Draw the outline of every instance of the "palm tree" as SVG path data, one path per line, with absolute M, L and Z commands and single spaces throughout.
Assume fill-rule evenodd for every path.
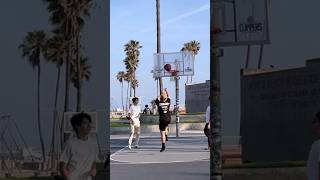
M 48 3 L 47 8 L 47 9 L 50 14 L 49 20 L 54 27 L 54 28 L 53 32 L 64 35 L 64 39 L 66 43 L 65 54 L 65 65 L 66 63 L 65 69 L 66 67 L 65 74 L 65 87 L 64 108 L 64 112 L 70 111 L 69 110 L 69 100 L 70 78 L 70 66 L 71 60 L 72 38 L 73 38 L 72 33 L 72 29 L 70 16 L 67 16 L 67 11 L 66 4 L 65 6 L 66 1 L 60 0 L 44 0 Z M 63 131 L 64 117 L 63 115 L 62 117 L 60 133 L 60 140 L 61 144 L 60 145 L 61 149 L 62 149 L 64 141 L 66 140 L 66 136 Z
M 80 57 L 81 62 L 80 67 L 81 76 L 80 79 L 88 81 L 90 79 L 91 75 L 91 65 L 88 63 L 89 61 L 88 57 Z M 79 87 L 78 73 L 77 62 L 74 62 L 74 60 L 71 64 L 71 81 L 73 84 L 75 88 L 79 88 L 78 85 Z
M 63 1 L 61 4 L 66 15 L 67 21 L 64 29 L 67 35 L 69 36 L 70 40 L 70 48 L 72 48 L 73 49 L 72 54 L 70 58 L 73 59 L 74 57 L 73 58 L 74 55 L 76 60 L 77 76 L 79 77 L 75 78 L 78 80 L 76 88 L 77 90 L 77 111 L 81 111 L 82 86 L 81 69 L 81 54 L 80 52 L 81 46 L 80 42 L 81 38 L 81 31 L 83 28 L 85 23 L 84 18 L 85 17 L 89 17 L 90 15 L 90 11 L 91 5 L 93 0 L 71 0 L 67 1 Z
M 71 49 L 72 51 L 72 39 L 74 39 L 74 27 L 72 26 L 72 22 L 69 14 L 68 13 L 67 5 L 66 3 L 70 1 L 60 0 L 43 0 L 47 2 L 47 9 L 50 14 L 49 20 L 54 27 L 54 28 L 53 32 L 57 34 L 63 34 L 66 45 L 65 52 L 65 65 L 66 63 L 65 70 L 65 87 L 64 108 L 64 112 L 70 111 L 69 110 L 69 98 L 70 80 L 71 62 L 72 54 Z M 62 148 L 67 136 L 66 135 L 63 130 L 64 118 L 64 116 L 62 116 L 60 134 L 60 146 L 62 150 Z
M 124 110 L 123 95 L 123 83 L 125 76 L 125 72 L 124 71 L 120 71 L 116 76 L 117 80 L 121 83 L 121 94 L 122 108 Z
M 135 98 L 136 94 L 136 89 L 139 85 L 139 83 L 137 79 L 133 79 L 131 82 L 131 86 L 133 90 L 133 95 Z
M 131 74 L 127 73 L 124 74 L 124 79 L 127 83 L 127 87 L 126 102 L 126 112 L 128 112 L 129 97 L 129 87 L 131 80 Z
M 70 13 L 70 17 L 74 17 L 73 21 L 72 21 L 74 26 L 75 32 L 74 31 L 75 41 L 75 54 L 76 58 L 77 76 L 79 77 L 75 78 L 78 80 L 76 88 L 77 88 L 77 111 L 80 112 L 82 108 L 82 79 L 84 78 L 81 78 L 82 74 L 81 69 L 82 71 L 81 62 L 81 51 L 80 53 L 81 47 L 80 41 L 81 39 L 81 31 L 83 28 L 85 23 L 84 18 L 90 16 L 90 11 L 92 3 L 93 0 L 72 0 L 72 5 L 71 5 L 69 10 L 67 11 Z
M 67 53 L 66 58 L 66 71 L 65 104 L 64 111 L 69 111 L 69 89 L 71 65 L 70 64 L 75 55 L 75 58 L 77 63 L 76 67 L 80 70 L 77 71 L 78 80 L 77 87 L 77 110 L 80 111 L 81 109 L 81 96 L 82 84 L 80 76 L 81 76 L 81 56 L 80 52 L 81 44 L 80 46 L 81 32 L 85 23 L 84 18 L 90 16 L 90 11 L 93 0 L 58 0 L 44 0 L 48 3 L 47 10 L 51 13 L 50 18 L 50 22 L 56 27 L 55 32 L 64 33 L 65 35 L 66 41 L 68 41 L 68 45 L 66 49 Z
M 128 75 L 129 75 L 131 84 L 130 93 L 131 91 L 132 88 L 133 90 L 132 81 L 136 79 L 136 70 L 138 66 L 139 62 L 140 50 L 138 49 L 142 48 L 142 47 L 138 41 L 130 40 L 126 45 L 125 43 L 125 48 L 124 50 L 126 54 L 126 57 L 124 61 Z M 134 90 L 135 92 L 135 89 Z M 131 94 L 130 95 L 131 97 Z
M 180 50 L 183 51 L 191 52 L 193 56 L 196 56 L 198 53 L 200 49 L 200 42 L 193 40 L 192 41 L 185 43 L 183 48 Z M 187 77 L 187 83 L 188 81 L 188 75 Z M 192 75 L 191 77 L 191 83 L 192 81 Z
M 50 152 L 52 153 L 52 158 L 55 157 L 53 156 L 55 151 L 55 137 L 56 127 L 58 115 L 57 107 L 58 103 L 59 89 L 61 72 L 61 68 L 64 62 L 65 50 L 67 44 L 66 44 L 64 36 L 61 34 L 55 34 L 54 36 L 47 41 L 45 55 L 46 59 L 56 65 L 57 69 L 57 77 L 55 94 L 54 105 L 53 117 L 52 136 L 51 148 Z M 52 163 L 54 162 L 53 159 L 52 159 Z
M 43 139 L 41 123 L 40 116 L 40 92 L 41 72 L 41 67 L 40 62 L 41 54 L 44 52 L 47 36 L 45 32 L 41 30 L 38 31 L 28 32 L 26 36 L 23 41 L 23 43 L 19 45 L 19 49 L 23 50 L 22 51 L 22 56 L 23 58 L 27 58 L 28 62 L 32 65 L 33 68 L 37 68 L 37 117 L 38 129 L 41 147 L 43 159 L 43 162 L 42 169 L 44 168 L 44 164 L 46 160 L 45 151 L 44 141 Z

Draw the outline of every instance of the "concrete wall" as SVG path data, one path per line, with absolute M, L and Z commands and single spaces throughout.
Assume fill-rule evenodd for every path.
M 304 167 L 293 167 L 291 168 L 261 168 L 241 169 L 227 169 L 223 171 L 224 173 L 224 180 L 307 180 L 306 172 L 306 168 Z
M 183 123 L 179 124 L 179 129 L 180 131 L 193 130 L 198 130 L 202 131 L 204 129 L 205 125 L 204 123 Z M 124 134 L 129 134 L 130 132 L 130 128 L 128 127 L 114 127 L 110 129 L 110 131 L 111 135 Z M 141 134 L 150 133 L 159 132 L 159 125 L 153 125 L 143 126 L 142 124 L 141 129 Z M 169 127 L 170 134 L 174 134 L 176 131 L 176 125 L 175 123 L 171 123 L 168 127 Z
M 188 113 L 201 112 L 205 112 L 207 107 L 209 103 L 208 98 L 210 94 L 210 81 L 206 81 L 205 83 L 194 84 L 186 85 L 185 88 L 185 100 L 186 112 Z
M 185 121 L 192 122 L 205 122 L 205 114 L 189 115 L 181 115 L 180 113 L 180 117 L 179 121 L 182 122 L 187 122 Z M 141 114 L 140 118 L 140 122 L 143 124 L 159 124 L 159 116 L 157 115 L 149 115 Z M 176 117 L 175 115 L 171 115 L 171 123 L 175 123 L 176 121 Z
M 311 132 L 311 122 L 316 112 L 320 110 L 320 69 L 310 63 L 306 67 L 288 70 L 270 72 L 256 73 L 244 73 L 241 77 L 241 124 L 240 133 L 242 137 L 242 145 L 243 161 L 279 161 L 306 160 L 311 143 L 315 138 Z

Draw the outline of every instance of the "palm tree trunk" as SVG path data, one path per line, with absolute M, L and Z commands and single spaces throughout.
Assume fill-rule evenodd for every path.
M 137 84 L 136 83 L 136 77 L 135 73 L 136 73 L 134 70 L 133 78 L 133 82 L 135 82 L 135 83 L 132 87 L 133 93 L 133 97 L 135 97 Z
M 42 130 L 40 116 L 40 75 L 41 73 L 40 64 L 39 62 L 38 69 L 38 75 L 37 92 L 37 115 L 38 127 L 39 135 L 41 146 L 42 154 L 43 158 L 43 162 L 41 168 L 43 171 L 44 169 L 44 165 L 46 161 L 45 150 L 44 142 L 42 134 Z
M 136 90 L 134 86 L 133 89 L 133 97 L 137 96 L 134 94 L 136 94 Z
M 122 105 L 122 111 L 124 111 L 124 105 L 123 98 L 124 100 L 123 95 L 123 82 L 121 82 L 121 91 Z
M 133 89 L 131 84 L 130 87 L 130 97 L 132 97 L 132 89 Z M 129 102 L 130 102 L 130 101 L 129 100 Z
M 68 112 L 69 110 L 69 98 L 70 80 L 70 61 L 71 53 L 70 55 L 71 46 L 71 42 L 69 39 L 67 47 L 66 68 L 65 87 L 65 97 L 64 108 L 64 112 Z M 61 129 L 61 149 L 63 146 L 64 141 L 65 143 L 66 138 L 64 132 L 64 127 L 63 129 L 64 123 L 64 115 L 62 116 Z
M 161 29 L 160 24 L 160 0 L 156 0 L 156 8 L 157 24 L 157 53 L 160 53 L 161 51 L 161 42 L 160 27 Z M 160 93 L 161 93 L 163 89 L 163 84 L 162 79 L 163 78 L 159 77 L 159 81 Z
M 82 97 L 82 84 L 81 73 L 81 69 L 80 54 L 79 56 L 80 50 L 80 44 L 79 39 L 80 34 L 78 31 L 78 36 L 76 38 L 77 49 L 76 50 L 77 69 L 77 82 L 78 80 L 77 85 L 77 112 L 80 112 L 82 108 L 82 103 L 81 105 Z
M 126 112 L 128 112 L 128 108 L 129 98 L 128 94 L 129 96 L 129 82 L 128 80 L 127 90 L 126 103 Z
M 57 114 L 58 116 L 57 107 L 59 91 L 59 87 L 61 72 L 61 67 L 59 64 L 58 66 L 57 78 L 56 85 L 55 97 L 54 104 L 53 121 L 52 137 L 51 148 L 51 166 L 53 169 L 54 163 L 55 146 L 56 127 L 57 121 Z

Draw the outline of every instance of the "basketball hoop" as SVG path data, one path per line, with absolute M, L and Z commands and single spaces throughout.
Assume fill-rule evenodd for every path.
M 184 52 L 163 53 L 155 53 L 154 56 L 154 61 L 153 76 L 154 78 L 163 77 L 167 77 L 186 76 L 190 76 L 194 75 L 194 57 L 191 52 L 182 51 Z

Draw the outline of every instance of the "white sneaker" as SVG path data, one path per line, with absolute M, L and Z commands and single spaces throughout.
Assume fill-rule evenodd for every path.
M 131 145 L 130 145 L 128 147 L 131 151 Z

